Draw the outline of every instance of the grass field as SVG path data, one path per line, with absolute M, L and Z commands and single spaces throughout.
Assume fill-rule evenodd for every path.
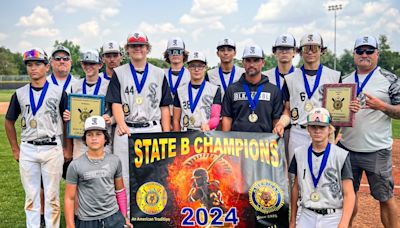
M 12 95 L 15 91 L 16 90 L 1 90 L 0 93 L 0 102 L 9 102 Z

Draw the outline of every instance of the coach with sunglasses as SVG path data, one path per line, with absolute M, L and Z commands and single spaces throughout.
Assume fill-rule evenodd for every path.
M 354 62 L 357 69 L 342 80 L 345 83 L 357 83 L 357 93 L 361 105 L 364 106 L 355 116 L 355 121 L 352 127 L 343 128 L 342 132 L 343 134 L 339 145 L 350 152 L 350 157 L 354 179 L 353 185 L 356 193 L 359 190 L 361 178 L 364 170 L 366 174 L 370 188 L 371 195 L 380 202 L 381 221 L 385 227 L 398 227 L 398 212 L 393 194 L 392 157 L 392 138 L 391 119 L 400 119 L 400 79 L 395 75 L 377 66 L 379 53 L 377 40 L 371 36 L 364 36 L 359 38 L 355 41 L 354 52 Z M 353 219 L 357 212 L 357 200 L 353 215 Z
M 68 48 L 61 45 L 57 45 L 52 52 L 50 63 L 52 70 L 52 74 L 47 77 L 47 81 L 52 84 L 58 85 L 63 87 L 63 90 L 70 94 L 71 91 L 71 86 L 77 79 L 73 76 L 70 74 L 72 62 L 70 50 Z

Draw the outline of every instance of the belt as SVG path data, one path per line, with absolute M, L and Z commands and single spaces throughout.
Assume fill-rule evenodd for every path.
M 300 127 L 302 129 L 306 129 L 307 126 L 306 125 L 294 124 L 293 125 L 293 126 Z
M 159 123 L 156 121 L 149 121 L 149 122 L 133 123 L 126 123 L 128 127 L 139 128 L 144 128 L 157 125 Z
M 40 146 L 45 145 L 57 145 L 56 138 L 57 137 L 54 137 L 50 138 L 45 138 L 40 140 L 36 140 L 26 141 L 26 143 L 27 143 Z
M 319 209 L 307 208 L 307 209 L 319 214 L 324 215 L 331 214 L 336 212 L 336 209 Z

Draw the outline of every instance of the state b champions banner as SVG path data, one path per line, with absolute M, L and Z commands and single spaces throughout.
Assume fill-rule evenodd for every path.
M 288 191 L 287 166 L 284 153 L 284 142 L 275 135 L 266 133 L 222 132 L 218 131 L 202 132 L 183 132 L 134 134 L 129 138 L 130 180 L 130 201 L 131 221 L 135 227 L 288 227 L 289 196 Z

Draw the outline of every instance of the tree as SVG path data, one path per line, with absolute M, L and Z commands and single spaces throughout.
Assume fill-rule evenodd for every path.
M 386 36 L 387 35 L 380 35 L 379 40 L 379 52 L 380 52 L 379 56 L 378 65 L 383 68 L 394 73 L 398 76 L 399 76 L 400 70 L 400 57 L 399 52 L 395 52 L 390 50 L 390 45 L 388 44 L 388 40 Z
M 337 65 L 337 70 L 341 71 L 342 75 L 346 75 L 351 73 L 355 69 L 353 57 L 352 51 L 345 49 L 344 51 L 344 55 L 343 53 L 338 60 Z
M 71 73 L 76 77 L 84 77 L 84 72 L 80 64 L 80 54 L 81 56 L 80 46 L 76 44 L 75 44 L 71 41 L 66 40 L 62 42 L 57 40 L 56 40 L 54 45 L 52 46 L 56 47 L 58 45 L 62 45 L 70 50 L 71 54 L 72 62 Z
M 265 71 L 274 67 L 277 66 L 277 61 L 274 55 L 272 54 L 268 56 L 265 56 L 265 63 L 263 69 L 262 67 L 262 71 Z
M 19 73 L 19 69 L 18 65 L 15 60 L 15 54 L 13 54 L 10 50 L 3 47 L 0 47 L 0 75 L 18 75 Z M 22 61 L 22 56 L 21 59 Z

